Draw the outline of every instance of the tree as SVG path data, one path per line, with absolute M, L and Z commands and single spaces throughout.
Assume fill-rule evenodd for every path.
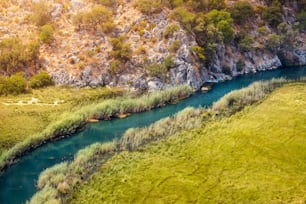
M 235 2 L 232 7 L 231 7 L 229 11 L 230 11 L 232 17 L 236 23 L 240 24 L 244 24 L 248 20 L 254 16 L 254 11 L 252 5 L 247 1 L 237 1 L 239 2 Z
M 274 0 L 271 6 L 267 7 L 264 11 L 263 14 L 263 18 L 267 21 L 269 25 L 275 28 L 283 21 L 282 8 L 281 4 L 276 0 Z

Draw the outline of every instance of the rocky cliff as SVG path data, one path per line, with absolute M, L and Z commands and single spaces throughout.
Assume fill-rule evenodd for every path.
M 233 76 L 254 72 L 278 68 L 284 65 L 306 65 L 306 48 L 305 43 L 306 37 L 303 30 L 293 33 L 293 29 L 297 22 L 296 17 L 299 1 L 284 1 L 281 6 L 283 11 L 283 31 L 289 34 L 283 38 L 282 44 L 270 49 L 265 45 L 269 40 L 267 36 L 272 36 L 276 35 L 282 37 L 280 31 L 270 26 L 257 16 L 247 27 L 233 24 L 236 37 L 243 28 L 252 40 L 244 42 L 246 48 L 242 49 L 241 40 L 239 45 L 235 37 L 230 43 L 218 42 L 215 51 L 203 61 L 192 48 L 201 44 L 192 30 L 188 30 L 180 21 L 172 17 L 173 9 L 164 6 L 157 12 L 146 14 L 138 9 L 134 1 L 125 0 L 116 2 L 107 8 L 112 12 L 115 27 L 110 34 L 97 29 L 84 29 L 73 22 L 76 15 L 90 11 L 99 1 L 85 0 L 49 0 L 44 2 L 47 6 L 55 32 L 51 43 L 42 44 L 40 48 L 40 63 L 36 71 L 44 69 L 49 72 L 56 84 L 66 84 L 78 87 L 118 86 L 152 90 L 161 89 L 175 85 L 186 83 L 198 90 L 204 83 L 229 79 Z M 22 0 L 8 2 L 3 6 L 2 15 L 0 21 L 1 39 L 13 36 L 18 36 L 24 38 L 32 38 L 40 30 L 26 21 L 33 12 L 32 5 L 43 1 L 39 0 L 26 1 Z M 114 47 L 112 39 L 119 36 L 124 36 L 124 42 L 129 44 L 131 51 L 130 58 L 117 64 L 118 70 L 114 73 L 112 64 L 114 60 L 112 54 Z M 163 77 L 151 73 L 149 68 L 152 64 L 161 65 L 169 56 L 172 62 L 170 66 L 164 70 Z M 253 7 L 259 9 L 268 5 L 265 1 L 250 1 Z M 286 37 L 289 38 L 294 36 L 294 45 L 286 46 Z M 170 24 L 175 28 L 169 36 L 165 37 L 165 33 Z M 233 5 L 237 1 L 227 1 L 228 6 Z

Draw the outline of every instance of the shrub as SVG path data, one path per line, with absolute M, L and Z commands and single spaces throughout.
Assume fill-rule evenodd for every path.
M 111 54 L 111 56 L 120 61 L 125 62 L 130 60 L 132 53 L 132 49 L 130 44 L 126 42 L 124 42 L 124 37 L 122 36 L 119 37 L 111 39 L 111 43 L 113 47 L 113 49 L 110 54 Z
M 283 21 L 282 8 L 280 3 L 276 0 L 274 0 L 271 6 L 267 7 L 263 12 L 263 18 L 267 21 L 269 25 L 275 28 Z
M 7 81 L 5 77 L 4 76 L 0 76 L 0 96 L 3 95 L 7 95 Z
M 245 66 L 245 62 L 242 60 L 238 60 L 236 64 L 236 70 L 239 72 L 243 71 L 243 70 Z
M 32 42 L 28 44 L 22 44 L 19 38 L 7 38 L 3 39 L 0 43 L 0 70 L 2 70 L 5 72 L 14 72 L 19 71 L 24 68 L 30 66 L 36 62 L 38 58 L 39 54 L 39 44 L 34 42 Z
M 306 10 L 302 10 L 301 12 L 297 13 L 296 18 L 299 23 L 298 27 L 299 27 L 300 30 L 305 30 L 306 28 Z
M 206 58 L 204 54 L 204 48 L 203 48 L 199 46 L 192 46 L 191 49 L 192 52 L 195 53 L 195 54 L 200 60 L 205 61 Z
M 148 69 L 149 73 L 150 76 L 152 77 L 156 77 L 161 79 L 165 79 L 167 71 L 167 68 L 161 64 L 153 63 L 155 64 L 150 65 Z
M 7 79 L 7 92 L 10 94 L 17 95 L 23 93 L 27 92 L 26 91 L 27 82 L 22 73 L 18 73 L 14 75 L 13 75 L 8 78 Z
M 43 71 L 39 73 L 40 74 L 35 75 L 30 79 L 29 83 L 30 87 L 36 89 L 36 88 L 40 88 L 50 86 L 54 84 L 52 80 L 50 75 L 46 72 Z
M 213 10 L 206 14 L 207 21 L 208 19 L 208 24 L 212 24 L 214 27 L 218 29 L 218 30 L 222 35 L 224 43 L 228 43 L 231 42 L 234 36 L 234 31 L 232 27 L 233 20 L 230 13 L 225 11 L 224 11 Z
M 45 25 L 41 27 L 41 31 L 39 36 L 40 40 L 44 43 L 48 43 L 52 42 L 53 38 L 54 30 L 52 26 L 48 24 L 46 25 Z
M 42 26 L 50 22 L 51 20 L 51 16 L 49 12 L 49 7 L 47 1 L 41 1 L 38 3 L 34 4 L 33 8 L 32 9 L 33 13 L 30 18 L 31 18 L 31 21 L 37 26 Z
M 73 19 L 73 23 L 79 27 L 79 28 L 84 27 L 85 29 L 92 30 L 100 30 L 103 32 L 107 33 L 111 32 L 114 27 L 115 27 L 113 21 L 113 15 L 111 11 L 105 7 L 100 5 L 99 6 L 95 6 L 91 11 L 82 13 L 78 13 Z
M 231 16 L 234 20 L 235 22 L 239 24 L 243 24 L 247 22 L 250 18 L 254 16 L 254 11 L 252 5 L 247 1 L 238 1 L 237 3 L 236 1 L 230 9 Z
M 279 35 L 275 34 L 270 34 L 268 37 L 268 38 L 265 45 L 266 48 L 273 52 L 277 52 L 280 48 L 281 43 L 281 39 Z
M 183 7 L 179 7 L 175 9 L 171 15 L 171 17 L 179 21 L 184 28 L 188 31 L 191 31 L 193 27 L 193 23 L 195 18 L 195 15 Z
M 138 10 L 145 14 L 150 14 L 157 13 L 161 12 L 163 6 L 161 1 L 144 0 L 137 0 L 136 4 L 135 5 Z
M 175 32 L 179 31 L 179 26 L 175 24 L 170 24 L 172 25 L 167 26 L 163 34 L 164 37 L 167 38 L 172 37 Z
M 167 69 L 168 70 L 171 68 L 175 66 L 175 64 L 170 56 L 166 57 L 163 63 L 164 65 Z
M 110 67 L 110 71 L 112 75 L 114 75 L 118 73 L 120 69 L 120 64 L 122 63 L 118 60 L 115 60 L 111 62 Z
M 239 44 L 239 48 L 243 51 L 247 52 L 251 50 L 253 48 L 254 38 L 252 35 L 247 34 L 246 33 L 240 41 Z
M 222 72 L 227 75 L 231 75 L 232 73 L 231 68 L 227 66 L 223 66 L 222 68 Z
M 179 40 L 175 40 L 175 42 L 174 40 L 170 47 L 170 51 L 172 52 L 176 52 L 180 47 L 180 41 Z
M 228 21 L 222 20 L 220 21 L 219 21 L 217 25 L 217 29 L 222 33 L 223 38 L 223 42 L 225 43 L 229 43 L 233 40 L 234 36 L 234 31 L 231 25 Z

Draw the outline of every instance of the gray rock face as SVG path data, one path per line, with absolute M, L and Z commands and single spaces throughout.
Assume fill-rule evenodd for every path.
M 56 3 L 54 4 L 52 4 L 51 16 L 54 18 L 60 17 L 62 14 L 63 7 L 62 4 Z

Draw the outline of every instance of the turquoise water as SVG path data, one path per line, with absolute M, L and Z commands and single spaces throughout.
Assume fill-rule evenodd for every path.
M 235 78 L 231 81 L 215 84 L 210 92 L 206 93 L 197 92 L 190 97 L 174 105 L 168 105 L 164 107 L 147 112 L 134 114 L 127 118 L 123 119 L 117 119 L 110 121 L 102 121 L 98 123 L 88 124 L 85 130 L 79 133 L 75 134 L 71 137 L 44 145 L 23 157 L 14 165 L 5 171 L 0 177 L 0 204 L 13 204 L 26 203 L 36 191 L 35 185 L 39 175 L 43 170 L 52 166 L 57 163 L 68 160 L 72 160 L 74 154 L 81 149 L 93 143 L 110 141 L 117 137 L 120 137 L 128 128 L 135 127 L 141 127 L 146 126 L 162 118 L 172 115 L 189 106 L 195 107 L 204 106 L 209 106 L 215 101 L 227 93 L 233 90 L 239 89 L 248 85 L 255 81 L 264 80 L 280 77 L 292 79 L 306 75 L 306 67 L 295 68 L 286 68 L 252 74 L 247 75 Z

